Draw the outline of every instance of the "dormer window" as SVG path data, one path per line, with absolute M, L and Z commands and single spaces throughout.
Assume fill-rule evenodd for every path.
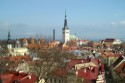
M 86 73 L 86 69 L 84 69 L 84 73 Z

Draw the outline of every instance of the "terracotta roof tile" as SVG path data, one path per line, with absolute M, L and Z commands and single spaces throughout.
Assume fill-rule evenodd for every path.
M 21 83 L 35 83 L 36 81 L 36 76 L 32 74 L 21 73 L 13 71 L 9 71 L 11 72 L 7 72 L 1 75 L 0 76 L 2 80 L 2 83 L 11 83 L 15 81 L 19 81 Z

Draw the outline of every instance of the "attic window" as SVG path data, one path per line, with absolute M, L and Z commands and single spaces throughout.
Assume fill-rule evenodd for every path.
M 84 69 L 84 73 L 86 73 L 86 69 Z

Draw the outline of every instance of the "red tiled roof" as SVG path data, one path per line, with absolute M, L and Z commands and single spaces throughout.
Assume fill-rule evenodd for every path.
M 98 66 L 94 67 L 93 66 L 91 70 L 91 67 L 85 67 L 78 70 L 77 69 L 77 73 L 76 73 L 78 77 L 81 77 L 85 79 L 90 80 L 97 79 L 97 78 L 100 72 L 100 75 L 103 71 L 104 73 L 104 64 L 102 63 L 98 60 L 94 60 L 91 62 L 98 63 Z M 100 62 L 101 64 L 102 65 L 99 64 Z
M 75 64 L 83 63 L 90 62 L 86 59 L 70 59 L 72 60 L 68 62 L 66 70 L 68 71 L 69 70 L 73 67 L 75 66 Z
M 36 76 L 32 74 L 29 74 L 16 72 L 10 71 L 12 72 L 7 72 L 1 75 L 0 76 L 2 80 L 2 83 L 11 83 L 15 81 L 19 81 L 21 83 L 35 83 L 36 81 Z
M 122 56 L 121 56 L 112 64 L 113 68 L 115 68 L 123 59 L 124 61 L 124 57 Z
M 124 68 L 125 70 L 125 62 L 124 62 L 120 64 L 115 70 L 117 73 L 121 72 Z
M 105 40 L 100 40 L 100 43 L 103 43 L 104 41 Z
M 78 75 L 76 76 L 81 77 L 85 79 L 88 79 L 89 80 L 97 79 L 98 76 L 98 67 L 94 67 L 94 70 L 93 71 L 90 69 L 89 68 L 84 68 L 77 71 Z M 85 71 L 85 70 L 87 70 Z M 94 72 L 93 72 L 94 71 Z
M 18 61 L 24 59 L 26 61 L 30 61 L 32 59 L 28 56 L 26 55 L 24 56 L 15 56 L 9 57 L 9 60 L 12 61 Z
M 116 39 L 105 39 L 105 42 L 112 42 Z
M 27 42 L 27 39 L 25 38 L 23 38 L 22 42 L 25 43 Z

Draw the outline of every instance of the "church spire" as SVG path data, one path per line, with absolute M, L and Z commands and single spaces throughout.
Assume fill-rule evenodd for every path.
M 11 40 L 10 30 L 9 29 L 8 34 L 7 44 L 11 44 L 12 43 Z M 10 48 L 9 46 L 8 48 Z
M 9 29 L 8 36 L 8 40 L 11 40 L 10 30 Z
M 64 27 L 62 29 L 63 34 L 62 32 L 63 40 L 64 44 L 68 43 L 66 42 L 70 40 L 70 31 L 68 27 L 67 19 L 66 10 L 65 11 L 65 16 L 64 23 Z
M 67 20 L 66 16 L 67 18 L 66 11 L 65 9 L 65 17 L 64 24 L 64 28 L 62 29 L 69 29 L 68 26 Z

